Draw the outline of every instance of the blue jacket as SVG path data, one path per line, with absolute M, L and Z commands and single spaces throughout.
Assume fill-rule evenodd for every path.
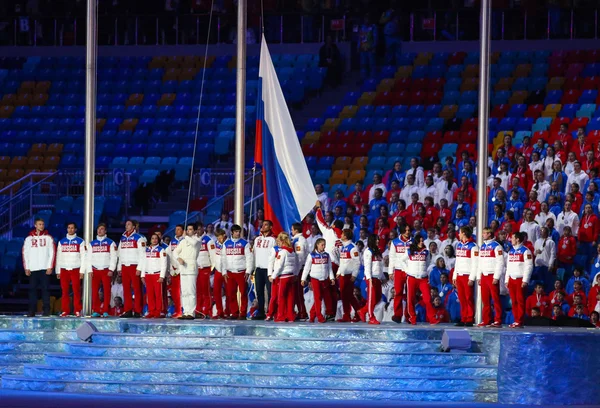
M 565 290 L 570 296 L 574 291 L 574 282 L 578 280 L 582 283 L 584 292 L 585 292 L 586 296 L 588 295 L 590 288 L 591 290 L 591 285 L 590 281 L 586 278 L 582 276 L 578 278 L 574 276 L 572 276 L 569 280 L 565 288 Z

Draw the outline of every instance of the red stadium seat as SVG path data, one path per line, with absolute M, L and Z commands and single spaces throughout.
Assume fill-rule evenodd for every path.
M 445 132 L 443 140 L 444 143 L 458 143 L 460 140 L 460 135 L 461 135 L 459 131 L 447 131 L 449 132 Z
M 410 86 L 410 90 L 414 92 L 415 91 L 422 91 L 428 89 L 429 85 L 429 80 L 425 78 L 420 78 L 416 79 L 413 79 L 413 80 Z
M 406 90 L 408 90 L 410 87 L 412 80 L 411 78 L 401 78 L 396 80 L 395 85 L 394 83 L 393 91 L 398 92 Z
M 431 91 L 442 91 L 444 87 L 446 82 L 445 78 L 437 78 L 429 80 L 428 89 Z
M 477 129 L 473 129 L 475 130 L 470 130 L 465 132 L 461 132 L 461 137 L 460 141 L 463 142 L 476 143 L 477 139 L 477 135 L 478 133 Z
M 589 77 L 585 78 L 582 84 L 581 89 L 586 90 L 595 90 L 599 88 L 600 88 L 600 77 L 596 76 L 591 76 L 593 77 Z
M 427 133 L 423 142 L 423 144 L 432 143 L 439 143 L 442 141 L 443 137 L 443 132 L 441 131 L 432 131 Z
M 583 127 L 585 129 L 589 121 L 589 118 L 585 117 L 577 117 L 570 123 L 569 127 L 569 131 L 576 131 L 579 127 Z
M 501 104 L 494 107 L 490 115 L 491 118 L 495 118 L 500 119 L 504 118 L 506 114 L 510 108 L 510 104 Z
M 424 91 L 415 91 L 411 92 L 410 97 L 409 104 L 412 105 L 423 105 L 427 96 L 426 92 Z
M 577 103 L 581 95 L 581 91 L 577 89 L 570 89 L 564 93 L 561 99 L 561 104 L 565 105 L 566 104 L 573 104 Z
M 443 98 L 443 91 L 435 90 L 436 91 L 432 91 L 428 92 L 425 102 L 426 105 L 440 105 Z
M 476 130 L 478 126 L 478 118 L 470 118 L 466 120 L 465 120 L 461 126 L 461 131 L 465 132 L 469 131 Z
M 544 140 L 547 144 L 548 143 L 550 139 L 550 135 L 548 131 L 536 131 L 533 135 L 532 140 L 532 144 L 535 144 L 540 139 Z
M 389 139 L 389 131 L 380 131 L 373 133 L 372 138 L 373 142 L 376 143 L 387 143 Z
M 524 117 L 536 119 L 540 117 L 544 109 L 544 105 L 542 104 L 538 104 L 534 105 L 530 105 L 524 114 Z
M 567 78 L 564 84 L 564 89 L 580 89 L 582 85 L 584 80 L 582 77 L 578 76 L 573 76 L 575 77 L 567 77 Z
M 357 143 L 369 143 L 369 142 L 373 143 L 372 140 L 372 132 L 370 131 L 358 131 L 356 135 L 354 141 Z

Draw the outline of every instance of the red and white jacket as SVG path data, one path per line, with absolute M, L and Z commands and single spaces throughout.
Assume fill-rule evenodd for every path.
M 478 273 L 478 280 L 483 276 L 493 275 L 493 279 L 500 280 L 504 271 L 504 253 L 502 245 L 494 240 L 486 240 L 482 245 L 479 252 Z
M 424 248 L 421 250 L 413 251 L 409 248 L 407 248 L 406 253 L 406 267 L 405 271 L 407 275 L 415 278 L 420 279 L 428 278 L 429 275 L 428 271 L 428 267 L 430 262 L 430 254 L 428 250 Z
M 198 238 L 198 249 L 199 249 L 196 262 L 198 269 L 210 268 L 216 264 L 214 257 L 214 253 L 215 245 L 214 241 L 206 234 L 205 234 Z
M 168 259 L 166 251 L 161 245 L 157 245 L 155 246 L 151 246 L 146 248 L 145 255 L 139 267 L 141 271 L 141 277 L 150 274 L 160 274 L 160 278 L 165 278 L 168 264 Z
M 363 253 L 364 271 L 364 275 L 367 280 L 373 278 L 381 280 L 384 278 L 383 267 L 383 255 L 376 256 L 375 257 L 370 248 L 366 248 Z
M 279 277 L 283 278 L 287 278 L 295 275 L 297 268 L 297 258 L 296 254 L 292 248 L 286 247 L 279 247 L 274 263 L 272 275 L 274 279 Z
M 122 234 L 118 247 L 118 258 L 117 270 L 120 271 L 123 265 L 125 266 L 136 265 L 140 265 L 145 256 L 146 245 L 147 243 L 146 238 L 134 231 L 130 233 L 126 232 Z
M 351 241 L 347 241 L 342 247 L 340 253 L 340 261 L 339 268 L 337 272 L 337 276 L 341 276 L 350 275 L 357 277 L 359 272 L 360 266 L 360 257 L 358 249 Z
M 518 245 L 509 251 L 507 263 L 507 267 L 505 279 L 505 282 L 508 286 L 509 278 L 516 279 L 522 278 L 524 282 L 529 283 L 533 269 L 533 256 L 529 249 L 528 249 L 523 245 Z
M 114 271 L 117 263 L 117 252 L 116 243 L 106 236 L 100 237 L 98 236 L 96 239 L 91 241 L 88 245 L 88 253 L 86 258 L 88 263 L 87 272 L 92 273 L 93 269 L 100 270 L 108 269 L 110 271 Z
M 58 241 L 56 252 L 56 265 L 55 269 L 58 277 L 62 269 L 69 270 L 80 269 L 80 273 L 85 273 L 87 266 L 86 256 L 87 252 L 86 242 L 75 234 L 73 235 L 66 235 L 66 237 Z
M 389 250 L 389 272 L 394 272 L 395 270 L 406 271 L 407 265 L 406 252 L 412 242 L 412 237 L 407 240 L 401 235 L 391 242 Z
M 34 228 L 25 240 L 22 250 L 23 266 L 25 270 L 35 271 L 42 270 L 46 270 L 54 267 L 55 261 L 55 246 L 52 236 L 45 230 L 39 233 Z
M 316 220 L 319 227 L 321 231 L 323 237 L 326 241 L 325 252 L 330 254 L 332 263 L 339 265 L 339 251 L 342 245 L 341 238 L 341 230 L 334 227 L 330 227 L 325 221 L 323 213 L 319 207 L 316 212 Z
M 326 252 L 318 253 L 320 252 L 313 252 L 307 257 L 301 279 L 302 281 L 306 281 L 310 273 L 311 278 L 323 281 L 328 279 L 332 280 L 334 278 L 331 259 L 330 255 Z
M 473 240 L 459 243 L 456 248 L 456 261 L 454 271 L 454 276 L 469 275 L 469 280 L 473 281 L 476 279 L 478 267 L 479 248 Z

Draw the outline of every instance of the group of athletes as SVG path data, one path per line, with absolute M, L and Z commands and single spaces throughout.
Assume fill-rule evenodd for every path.
M 41 219 L 36 220 L 34 229 L 24 242 L 23 259 L 26 274 L 31 277 L 29 315 L 34 317 L 38 285 L 43 289 L 43 314 L 49 314 L 48 276 L 55 272 L 61 283 L 63 310 L 61 316 L 71 315 L 71 289 L 73 294 L 73 315 L 82 316 L 81 280 L 86 272 L 92 276 L 92 317 L 108 317 L 112 274 L 119 273 L 122 277 L 124 301 L 122 317 L 163 318 L 167 316 L 167 292 L 171 295 L 175 310 L 171 317 L 181 319 L 205 318 L 246 320 L 248 313 L 248 291 L 253 278 L 257 301 L 251 318 L 257 320 L 326 322 L 334 319 L 337 302 L 341 300 L 343 313 L 338 322 L 364 322 L 380 324 L 374 312 L 382 297 L 382 281 L 392 278 L 395 291 L 393 321 L 417 324 L 416 303 L 424 303 L 428 322 L 434 324 L 446 321 L 444 306 L 439 300 L 431 298 L 428 272 L 431 256 L 421 234 L 412 235 L 410 227 L 389 243 L 389 263 L 386 269 L 378 235 L 370 234 L 363 252 L 353 242 L 354 233 L 338 221 L 328 225 L 317 201 L 315 218 L 322 234 L 309 249 L 300 223 L 292 224 L 291 233 L 283 232 L 274 237 L 272 221 L 265 220 L 252 244 L 241 236 L 243 228 L 233 224 L 228 231 L 218 228 L 213 235 L 206 234 L 202 223 L 176 227 L 174 236 L 168 244 L 161 241 L 161 233 L 152 233 L 148 240 L 139 233 L 136 221 L 128 221 L 118 244 L 107 237 L 105 224 L 98 225 L 96 239 L 88 243 L 76 235 L 76 224 L 68 224 L 66 236 L 55 246 Z M 473 326 L 475 313 L 474 296 L 476 283 L 481 286 L 483 310 L 480 326 L 501 327 L 500 279 L 504 279 L 512 301 L 515 321 L 510 327 L 523 327 L 526 290 L 533 270 L 533 255 L 523 243 L 523 233 L 513 233 L 510 253 L 506 254 L 489 229 L 484 229 L 481 249 L 474 243 L 471 227 L 460 227 L 452 282 L 456 288 L 461 308 L 461 326 Z M 363 307 L 352 293 L 362 265 L 367 286 L 367 301 Z M 308 312 L 305 306 L 305 289 L 308 285 L 315 300 Z M 104 292 L 104 302 L 100 301 L 99 290 Z M 146 303 L 148 312 L 141 315 Z

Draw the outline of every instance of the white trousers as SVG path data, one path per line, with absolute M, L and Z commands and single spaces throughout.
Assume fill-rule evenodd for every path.
M 194 316 L 195 311 L 196 307 L 196 302 L 197 298 L 196 291 L 197 273 L 195 274 L 182 274 L 180 279 L 181 291 L 181 299 L 183 310 L 184 315 Z

